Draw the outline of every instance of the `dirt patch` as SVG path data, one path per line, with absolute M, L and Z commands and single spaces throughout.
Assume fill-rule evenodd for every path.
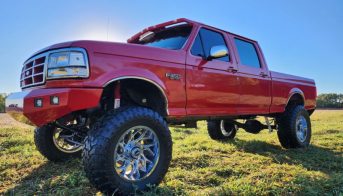
M 9 115 L 5 113 L 0 113 L 0 128 L 10 128 L 15 127 L 22 128 L 31 129 L 34 127 L 17 121 L 14 119 Z

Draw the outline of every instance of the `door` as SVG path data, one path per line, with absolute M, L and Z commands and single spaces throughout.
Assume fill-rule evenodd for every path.
M 240 97 L 238 107 L 237 109 L 239 114 L 265 114 L 269 113 L 269 109 L 271 102 L 271 79 L 270 74 L 264 60 L 262 53 L 260 53 L 258 45 L 254 42 L 244 38 L 236 37 L 231 37 L 235 50 L 238 62 L 238 74 L 240 85 Z
M 218 115 L 216 116 L 225 115 L 236 114 L 236 104 L 238 103 L 239 97 L 238 78 L 236 73 L 237 67 L 233 60 L 227 35 L 222 32 L 205 28 L 201 28 L 194 40 L 188 52 L 186 63 L 186 83 L 187 103 L 186 107 L 187 115 L 196 115 L 201 116 Z M 228 55 L 217 59 L 208 60 L 210 49 L 214 46 L 224 46 L 228 48 Z

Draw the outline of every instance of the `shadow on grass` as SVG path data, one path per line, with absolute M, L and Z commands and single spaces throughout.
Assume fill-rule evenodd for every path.
M 80 159 L 74 159 L 66 162 L 56 163 L 51 162 L 47 162 L 30 172 L 30 174 L 20 180 L 16 186 L 6 191 L 3 195 L 96 195 L 98 191 L 92 187 L 85 175 L 82 168 Z M 173 195 L 176 193 L 183 193 L 182 190 L 174 190 L 170 187 L 161 187 L 155 186 L 150 188 L 150 190 L 139 194 L 148 196 L 153 195 Z
M 68 194 L 77 195 L 86 193 L 89 194 L 95 194 L 96 190 L 88 186 L 88 181 L 85 177 L 81 167 L 80 159 L 75 159 L 62 163 L 58 163 L 48 162 L 44 163 L 37 168 L 30 172 L 30 174 L 23 178 L 18 182 L 16 186 L 6 191 L 4 195 L 38 195 L 42 194 L 63 195 L 70 195 Z
M 75 159 L 64 163 L 57 163 L 47 162 L 30 172 L 31 173 L 19 181 L 16 186 L 8 190 L 4 195 L 40 195 L 44 194 L 61 195 L 95 195 L 97 192 L 90 184 L 85 176 L 79 159 Z M 224 142 L 232 144 L 236 146 L 238 150 L 248 153 L 257 154 L 271 158 L 274 163 L 281 164 L 300 165 L 309 170 L 316 171 L 320 171 L 329 175 L 337 174 L 343 177 L 343 161 L 342 152 L 335 152 L 329 149 L 313 145 L 306 149 L 283 149 L 281 146 L 255 140 L 247 140 L 234 139 L 236 140 Z M 323 179 L 313 179 L 309 178 L 303 179 L 296 179 L 294 183 L 297 181 L 308 183 L 312 188 L 314 184 L 328 184 L 326 190 L 336 193 L 343 192 L 342 182 L 337 176 L 329 183 Z M 149 191 L 142 194 L 145 195 L 180 195 L 185 194 L 184 190 L 176 190 L 174 187 L 164 186 L 154 187 Z M 223 170 L 216 173 L 216 175 L 229 176 L 232 171 L 227 171 Z M 194 160 L 188 160 L 195 166 Z M 196 160 L 201 164 L 205 160 Z M 306 190 L 307 193 L 317 190 Z M 329 189 L 335 188 L 334 192 Z M 337 187 L 332 187 L 334 183 Z M 206 159 L 210 159 L 208 156 Z
M 271 157 L 274 163 L 280 164 L 301 165 L 308 170 L 319 171 L 323 172 L 327 174 L 334 172 L 339 172 L 340 174 L 343 170 L 343 152 L 335 152 L 327 148 L 321 147 L 315 145 L 311 145 L 307 148 L 303 149 L 285 149 L 278 145 L 271 144 L 263 141 L 254 140 L 250 141 L 236 139 L 233 141 L 229 141 L 224 143 L 230 143 L 236 146 L 238 149 L 248 153 L 257 154 L 267 157 Z
M 188 129 L 175 128 L 177 129 L 174 129 L 174 131 L 180 133 L 180 132 L 185 134 L 190 135 L 195 133 L 196 132 Z

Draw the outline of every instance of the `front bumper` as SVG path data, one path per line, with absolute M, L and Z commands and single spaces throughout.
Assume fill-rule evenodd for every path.
M 23 112 L 24 101 L 24 97 L 25 97 L 31 92 L 29 91 L 23 91 L 21 92 L 13 93 L 8 96 L 5 101 L 5 104 L 6 112 Z
M 6 99 L 5 103 L 6 105 L 6 112 L 18 112 L 23 113 L 34 125 L 40 126 L 56 120 L 72 112 L 96 107 L 99 103 L 102 92 L 102 89 L 88 88 L 52 88 L 50 89 L 37 89 L 19 92 L 10 94 Z M 60 103 L 56 104 L 51 102 L 52 97 L 58 97 Z M 38 99 L 42 101 L 42 106 L 38 107 L 35 103 Z

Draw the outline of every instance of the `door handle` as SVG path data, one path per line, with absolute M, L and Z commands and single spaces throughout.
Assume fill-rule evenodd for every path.
M 228 71 L 234 73 L 238 72 L 238 69 L 237 69 L 232 66 L 231 65 L 228 69 Z
M 268 74 L 264 72 L 262 72 L 261 71 L 260 76 L 264 78 L 268 76 Z

